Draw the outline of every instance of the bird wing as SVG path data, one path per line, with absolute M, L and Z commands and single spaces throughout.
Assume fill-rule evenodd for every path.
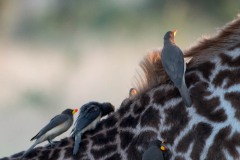
M 40 137 L 50 130 L 59 125 L 63 123 L 69 119 L 69 116 L 64 114 L 59 114 L 61 115 L 58 115 L 51 119 L 49 123 L 40 130 L 37 134 L 37 135 L 34 136 L 31 140 L 31 141 Z
M 101 113 L 100 108 L 97 106 L 94 105 L 90 106 L 82 107 L 78 117 L 75 123 L 75 126 L 72 131 L 72 136 L 74 136 L 79 132 L 86 127 L 98 117 Z
M 173 68 L 176 68 L 177 78 L 181 78 L 182 80 L 183 75 L 185 72 L 185 67 L 184 69 L 185 62 L 184 60 L 183 53 L 178 46 L 174 46 L 173 50 L 174 48 L 176 55 L 177 56 L 180 58 L 175 58 L 175 67 Z
M 176 86 L 181 85 L 182 81 L 182 78 L 185 71 L 184 65 L 185 65 L 183 54 L 181 50 L 177 46 L 173 45 L 174 46 L 168 47 L 163 49 L 163 51 L 162 55 L 164 60 L 162 62 L 165 70 L 168 74 L 172 80 L 175 84 Z

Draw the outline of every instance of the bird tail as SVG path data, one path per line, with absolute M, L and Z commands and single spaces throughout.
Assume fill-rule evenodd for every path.
M 32 150 L 39 142 L 36 140 L 32 146 L 26 151 L 24 153 L 21 157 L 20 160 L 21 160 L 31 152 Z
M 79 149 L 80 144 L 81 140 L 81 133 L 77 133 L 79 134 L 75 135 L 75 140 L 73 152 L 73 155 L 76 155 Z
M 178 88 L 179 91 L 182 97 L 184 103 L 187 107 L 191 107 L 192 103 L 190 95 L 187 87 L 185 81 L 184 77 L 183 80 L 183 81 L 181 86 L 179 87 Z

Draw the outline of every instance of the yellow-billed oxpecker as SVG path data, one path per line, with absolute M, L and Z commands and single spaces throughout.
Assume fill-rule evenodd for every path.
M 185 76 L 186 64 L 184 61 L 184 59 L 183 54 L 181 50 L 175 43 L 174 37 L 176 33 L 176 30 L 172 31 L 169 31 L 165 34 L 164 39 L 164 46 L 162 50 L 161 57 L 162 64 L 164 69 L 168 75 L 170 79 L 178 89 L 182 97 L 184 104 L 188 107 L 190 107 L 192 104 L 191 100 L 185 81 Z
M 51 119 L 49 123 L 40 130 L 31 140 L 31 141 L 36 139 L 36 140 L 32 146 L 23 154 L 22 158 L 23 158 L 29 154 L 34 147 L 38 144 L 42 142 L 47 140 L 50 144 L 51 146 L 53 145 L 52 140 L 56 137 L 65 132 L 72 126 L 73 122 L 73 115 L 79 110 L 77 109 L 66 109 L 60 114 Z
M 142 158 L 142 160 L 164 160 L 164 155 L 163 153 L 166 149 L 164 145 L 161 144 L 163 143 L 159 140 L 154 140 L 150 142 L 148 146 L 147 150 L 144 151 Z
M 129 97 L 130 97 L 134 96 L 138 94 L 138 92 L 136 88 L 131 88 L 129 91 Z
M 123 100 L 120 106 L 124 106 L 128 104 L 131 100 L 139 94 L 138 90 L 135 88 L 130 88 L 128 97 Z
M 78 118 L 77 119 L 75 123 L 74 127 L 72 131 L 72 137 L 76 138 L 75 139 L 74 147 L 73 151 L 73 155 L 76 155 L 79 149 L 82 134 L 83 134 L 87 131 L 95 129 L 95 128 L 102 117 L 105 116 L 114 111 L 114 106 L 110 103 L 103 103 L 93 102 L 89 102 L 81 107 Z

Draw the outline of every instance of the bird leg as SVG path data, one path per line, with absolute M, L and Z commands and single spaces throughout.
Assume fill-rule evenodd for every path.
M 52 148 L 59 142 L 53 141 L 50 139 L 48 139 L 49 145 L 50 143 L 50 148 Z
M 169 79 L 167 82 L 167 84 L 172 85 L 174 85 L 175 86 L 173 82 Z

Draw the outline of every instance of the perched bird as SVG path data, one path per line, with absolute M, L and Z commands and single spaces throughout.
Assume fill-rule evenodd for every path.
M 131 88 L 129 92 L 129 97 L 131 97 L 138 94 L 138 93 L 137 89 L 133 88 Z
M 144 151 L 142 158 L 142 160 L 164 160 L 164 157 L 163 152 L 167 149 L 161 144 L 163 143 L 159 140 L 155 140 L 150 142 L 148 147 L 146 151 Z
M 175 43 L 174 37 L 176 33 L 176 30 L 172 31 L 169 31 L 165 34 L 164 39 L 164 46 L 162 50 L 161 57 L 162 64 L 166 72 L 171 80 L 178 89 L 182 97 L 183 101 L 187 107 L 190 107 L 192 104 L 191 99 L 189 94 L 188 89 L 185 82 L 185 76 L 186 64 L 184 61 L 184 59 L 183 54 L 181 50 Z
M 73 155 L 76 155 L 79 149 L 82 134 L 89 130 L 94 130 L 101 118 L 102 117 L 114 111 L 114 106 L 110 103 L 103 103 L 93 102 L 89 102 L 81 107 L 79 115 L 75 123 L 75 125 L 72 131 L 72 137 L 76 138 L 75 139 L 74 147 L 73 151 Z
M 129 104 L 130 100 L 131 102 L 133 98 L 139 93 L 137 89 L 135 88 L 130 88 L 128 97 L 123 100 L 120 106 L 121 107 L 126 105 Z
M 70 109 L 66 109 L 60 114 L 51 119 L 49 123 L 38 132 L 31 140 L 31 141 L 35 139 L 36 139 L 35 143 L 24 153 L 21 159 L 25 157 L 26 155 L 30 153 L 33 148 L 38 144 L 42 142 L 47 140 L 50 144 L 51 146 L 53 145 L 52 141 L 53 139 L 66 131 L 72 126 L 73 122 L 73 115 L 79 110 L 77 109 L 73 109 L 75 110 Z

